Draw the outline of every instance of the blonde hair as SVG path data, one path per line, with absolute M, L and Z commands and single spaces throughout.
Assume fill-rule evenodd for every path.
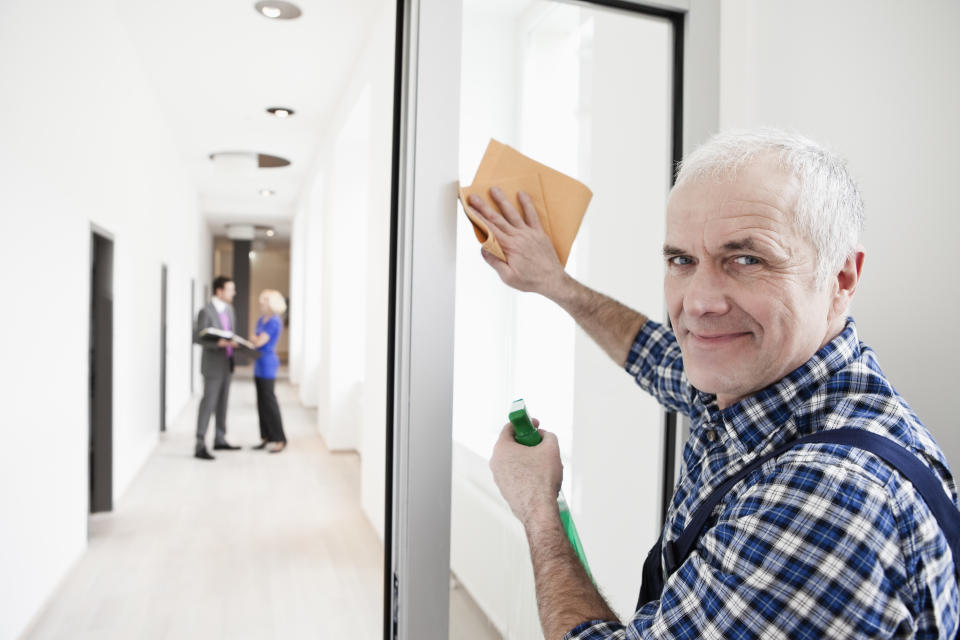
M 270 289 L 265 289 L 260 294 L 258 300 L 262 300 L 265 296 L 267 299 L 267 305 L 271 312 L 277 315 L 281 315 L 285 313 L 287 306 L 283 295 L 278 291 Z

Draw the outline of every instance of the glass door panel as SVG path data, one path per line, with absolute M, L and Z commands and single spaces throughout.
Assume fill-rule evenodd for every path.
M 657 535 L 662 461 L 661 409 L 556 306 L 539 296 L 510 290 L 480 256 L 480 249 L 468 219 L 458 212 L 451 530 L 451 568 L 455 579 L 453 597 L 469 603 L 451 607 L 451 638 L 470 610 L 483 614 L 492 637 L 540 637 L 531 570 L 524 534 L 494 487 L 486 462 L 513 399 L 524 397 L 532 415 L 558 435 L 565 466 L 564 488 L 599 587 L 619 614 L 629 616 L 639 588 L 641 557 Z M 462 184 L 470 184 L 490 137 L 587 184 L 594 194 L 567 264 L 569 274 L 655 319 L 663 318 L 661 250 L 671 167 L 673 32 L 669 20 L 596 6 L 540 0 L 521 2 L 463 0 L 459 176 Z

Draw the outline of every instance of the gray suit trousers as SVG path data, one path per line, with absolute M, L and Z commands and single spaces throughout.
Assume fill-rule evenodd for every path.
M 205 447 L 205 438 L 211 414 L 216 413 L 215 444 L 224 444 L 226 432 L 226 416 L 229 390 L 232 374 L 228 373 L 224 376 L 204 376 L 204 384 L 203 395 L 199 405 L 196 444 L 197 450 Z

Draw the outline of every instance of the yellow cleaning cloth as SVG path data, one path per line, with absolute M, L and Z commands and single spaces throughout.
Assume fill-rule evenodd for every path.
M 494 186 L 500 187 L 522 215 L 523 211 L 516 194 L 522 190 L 530 196 L 546 234 L 551 240 L 561 264 L 566 265 L 570 250 L 592 195 L 590 189 L 580 182 L 547 166 L 537 162 L 506 145 L 491 139 L 476 173 L 473 184 L 459 188 L 460 199 L 464 210 L 473 225 L 475 233 L 485 250 L 501 259 L 506 260 L 503 250 L 483 219 L 468 204 L 468 195 L 475 194 L 492 203 L 488 190 Z

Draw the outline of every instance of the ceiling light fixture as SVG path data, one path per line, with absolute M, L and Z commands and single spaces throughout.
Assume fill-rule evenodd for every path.
M 225 171 L 238 172 L 252 170 L 258 168 L 258 158 L 256 153 L 240 151 L 212 152 L 209 157 L 216 167 Z
M 292 163 L 285 158 L 268 154 L 259 153 L 248 151 L 222 151 L 209 154 L 209 159 L 217 166 L 226 170 L 237 171 L 242 171 L 260 168 L 278 168 L 288 166 Z
M 265 110 L 278 118 L 286 118 L 292 116 L 295 112 L 293 109 L 285 107 L 272 107 Z
M 254 225 L 244 224 L 226 224 L 226 234 L 229 239 L 234 240 L 254 240 L 256 231 Z
M 268 189 L 261 189 L 259 193 L 260 193 L 261 196 L 265 197 L 269 197 L 275 195 L 275 191 Z
M 288 20 L 299 18 L 302 14 L 301 10 L 295 4 L 281 0 L 269 0 L 255 3 L 255 9 L 262 15 L 270 19 Z
M 273 237 L 275 235 L 275 231 L 272 229 L 267 229 L 266 231 L 266 235 L 269 237 Z

